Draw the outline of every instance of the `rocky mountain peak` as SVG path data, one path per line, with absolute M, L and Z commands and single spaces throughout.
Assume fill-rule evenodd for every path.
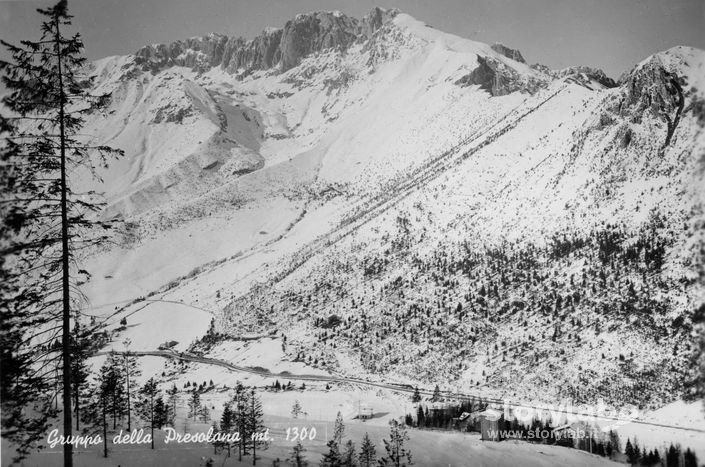
M 522 75 L 515 70 L 499 60 L 490 56 L 483 57 L 478 54 L 477 59 L 478 66 L 473 71 L 459 79 L 456 83 L 461 86 L 479 85 L 481 89 L 488 91 L 493 96 L 501 96 L 516 92 L 528 93 L 532 94 L 546 86 L 546 82 L 530 76 L 526 76 Z
M 200 37 L 195 37 L 166 44 L 156 44 L 143 47 L 134 54 L 136 63 L 145 70 L 156 71 L 173 66 L 185 66 L 201 72 L 218 65 L 230 73 L 269 69 L 277 67 L 285 71 L 298 65 L 303 58 L 313 53 L 332 48 L 346 49 L 357 41 L 369 38 L 380 28 L 400 12 L 395 9 L 388 10 L 376 6 L 362 20 L 344 14 L 338 11 L 316 11 L 297 15 L 286 23 L 283 28 L 267 28 L 252 40 L 213 33 Z
M 401 12 L 397 9 L 386 9 L 378 7 L 374 7 L 362 20 L 361 27 L 362 28 L 361 33 L 367 38 L 369 38 L 386 23 L 395 17 Z
M 279 47 L 281 54 L 281 67 L 284 71 L 294 67 L 306 56 L 312 53 L 326 49 L 339 47 L 345 49 L 357 40 L 361 30 L 360 21 L 338 12 L 319 11 L 311 13 L 298 15 L 292 20 L 288 21 L 284 27 Z
M 500 43 L 495 43 L 490 47 L 495 51 L 511 59 L 521 63 L 527 63 L 519 50 L 510 48 Z
M 555 72 L 555 76 L 558 78 L 569 77 L 576 77 L 578 80 L 582 77 L 598 82 L 606 88 L 614 88 L 617 84 L 612 78 L 608 77 L 604 71 L 600 69 L 587 66 L 571 66 Z
M 669 70 L 658 55 L 654 55 L 620 78 L 620 82 L 626 89 L 626 104 L 642 109 L 651 109 L 655 111 L 669 113 L 678 107 L 678 103 L 682 96 L 682 82 L 675 70 Z

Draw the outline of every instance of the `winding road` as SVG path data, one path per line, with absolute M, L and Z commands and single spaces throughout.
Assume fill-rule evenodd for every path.
M 287 372 L 274 373 L 249 367 L 235 365 L 223 360 L 199 356 L 188 352 L 179 352 L 168 350 L 145 350 L 141 351 L 129 351 L 130 355 L 141 356 L 153 356 L 218 366 L 231 371 L 251 374 L 263 377 L 292 380 L 355 384 L 411 394 L 416 390 L 411 385 L 379 382 L 333 375 L 329 376 L 321 375 L 294 374 Z M 597 416 L 593 413 L 563 410 L 559 407 L 547 409 L 544 407 L 527 404 L 517 403 L 506 400 L 487 397 L 475 394 L 447 391 L 440 391 L 441 395 L 450 398 L 458 399 L 475 400 L 490 404 L 496 404 L 504 408 L 510 407 L 517 408 L 527 408 L 539 411 L 549 410 L 554 413 L 558 413 L 581 417 L 594 417 L 598 419 L 626 423 L 630 423 L 702 433 L 705 433 L 703 429 L 656 423 L 635 419 L 603 415 Z M 433 395 L 435 391 L 419 388 L 418 392 L 423 395 Z M 100 352 L 95 355 L 106 355 L 111 352 Z M 125 352 L 115 352 L 121 354 Z

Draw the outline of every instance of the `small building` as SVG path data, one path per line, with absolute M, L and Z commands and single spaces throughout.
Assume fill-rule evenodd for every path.
M 491 408 L 487 408 L 486 410 L 476 413 L 476 419 L 479 420 L 481 439 L 489 441 L 501 441 L 500 432 L 500 427 L 503 427 L 503 423 L 504 419 L 501 411 Z
M 368 419 L 372 418 L 374 414 L 373 412 L 373 408 L 367 404 L 360 404 L 359 407 L 358 419 Z
M 473 427 L 473 421 L 472 414 L 468 412 L 463 412 L 461 415 L 453 420 L 455 427 L 461 431 L 471 431 Z
M 500 431 L 504 426 L 504 416 L 502 411 L 489 407 L 484 410 L 470 413 L 464 412 L 454 420 L 456 428 L 462 431 L 469 431 L 480 432 L 482 440 L 497 441 L 501 441 Z

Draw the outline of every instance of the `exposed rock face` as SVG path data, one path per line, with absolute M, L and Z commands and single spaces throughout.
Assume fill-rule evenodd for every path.
M 387 22 L 398 14 L 398 10 L 387 10 L 376 7 L 361 20 L 347 16 L 338 12 L 316 12 L 298 15 L 294 19 L 287 22 L 283 29 L 268 28 L 252 40 L 215 34 L 178 41 L 168 44 L 156 44 L 143 47 L 135 53 L 136 63 L 146 70 L 156 71 L 172 66 L 182 66 L 191 68 L 197 71 L 204 71 L 219 65 L 228 72 L 264 70 L 279 66 L 285 71 L 298 65 L 303 58 L 310 54 L 331 48 L 346 49 L 358 40 L 369 38 Z
M 639 109 L 650 109 L 657 112 L 670 113 L 677 109 L 682 98 L 682 92 L 678 77 L 668 71 L 657 57 L 653 58 L 620 78 L 620 84 L 626 88 L 626 105 L 635 106 Z
M 684 81 L 674 73 L 668 71 L 658 56 L 653 56 L 649 61 L 635 68 L 620 79 L 620 83 L 625 90 L 625 97 L 623 102 L 620 106 L 620 111 L 630 108 L 637 111 L 650 110 L 667 122 L 667 133 L 664 146 L 668 146 L 679 122 L 684 107 L 685 99 L 683 89 Z
M 531 78 L 527 80 L 514 70 L 498 60 L 491 57 L 487 57 L 477 56 L 478 66 L 470 73 L 459 79 L 456 84 L 463 86 L 478 85 L 483 89 L 487 91 L 493 96 L 502 96 L 516 91 L 523 92 L 534 93 L 546 84 L 542 82 Z
M 590 80 L 597 82 L 606 88 L 612 88 L 617 86 L 616 82 L 605 74 L 601 69 L 585 66 L 574 66 L 565 68 L 561 70 L 553 70 L 545 65 L 536 63 L 529 67 L 543 73 L 555 79 L 567 78 L 571 78 L 578 84 L 586 85 L 589 87 L 588 83 Z
M 281 57 L 279 46 L 283 30 L 272 28 L 265 31 L 254 39 L 247 41 L 241 38 L 230 38 L 226 44 L 221 65 L 225 70 L 233 73 L 240 69 L 251 70 L 267 69 L 272 67 L 280 61 Z
M 555 76 L 559 78 L 563 77 L 572 76 L 578 77 L 583 75 L 590 79 L 595 80 L 607 88 L 612 88 L 617 86 L 614 80 L 606 75 L 603 70 L 586 66 L 572 66 L 574 67 L 569 67 L 554 73 Z
M 177 41 L 170 44 L 157 44 L 143 47 L 135 53 L 137 63 L 141 65 L 146 69 L 150 69 L 154 71 L 171 66 L 182 66 L 202 70 L 218 65 L 222 60 L 224 50 L 228 37 L 218 34 L 210 34 L 206 36 Z
M 302 58 L 314 52 L 330 48 L 339 47 L 344 50 L 360 36 L 360 25 L 358 20 L 336 12 L 317 12 L 311 14 L 299 15 L 293 20 L 288 21 L 285 25 L 280 44 L 281 58 L 281 65 L 283 70 L 287 70 L 297 65 Z
M 495 43 L 490 47 L 495 51 L 511 59 L 521 63 L 526 63 L 524 58 L 519 50 L 510 48 L 500 43 Z
M 362 35 L 369 39 L 372 35 L 386 23 L 399 14 L 399 9 L 391 9 L 387 10 L 377 7 L 375 7 L 362 19 L 361 30 Z

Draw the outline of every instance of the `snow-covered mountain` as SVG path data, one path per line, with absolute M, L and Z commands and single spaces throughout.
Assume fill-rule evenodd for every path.
M 283 348 L 280 365 L 295 365 L 299 370 L 425 384 L 531 400 L 576 399 L 659 407 L 681 395 L 690 364 L 693 313 L 703 304 L 705 161 L 705 51 L 680 46 L 650 56 L 615 81 L 586 65 L 557 70 L 526 64 L 521 52 L 499 44 L 491 46 L 441 32 L 399 11 L 376 8 L 360 21 L 335 11 L 303 14 L 250 40 L 213 34 L 144 48 L 129 56 L 104 58 L 92 64 L 96 90 L 113 94 L 108 110 L 91 118 L 86 130 L 100 142 L 123 148 L 127 155 L 102 171 L 109 215 L 125 220 L 114 245 L 86 259 L 93 277 L 83 288 L 98 315 L 110 310 L 142 325 L 130 330 L 134 348 L 149 350 L 172 338 L 195 352 L 235 359 L 231 338 L 263 335 Z M 185 303 L 202 311 L 165 311 L 164 302 L 133 301 L 138 297 Z

